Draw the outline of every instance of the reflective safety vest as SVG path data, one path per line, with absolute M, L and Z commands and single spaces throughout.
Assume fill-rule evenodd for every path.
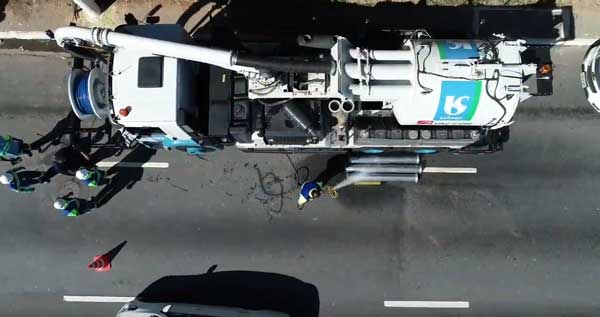
M 76 217 L 80 215 L 80 202 L 76 199 L 70 199 L 65 207 L 59 211 L 63 216 L 70 217 Z
M 86 186 L 91 187 L 97 187 L 99 184 L 103 176 L 103 172 L 99 171 L 90 171 L 87 178 L 83 180 L 83 182 Z
M 21 149 L 19 145 L 14 139 L 12 136 L 8 135 L 7 136 L 1 137 L 0 138 L 0 157 L 5 158 L 3 159 L 11 160 L 17 158 L 21 153 Z
M 34 191 L 34 189 L 28 185 L 23 186 L 20 177 L 18 173 L 12 170 L 5 172 L 8 174 L 12 175 L 14 180 L 7 185 L 12 191 L 20 193 L 30 193 Z

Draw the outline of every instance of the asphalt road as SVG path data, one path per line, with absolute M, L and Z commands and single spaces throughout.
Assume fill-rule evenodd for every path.
M 61 218 L 51 207 L 52 198 L 71 180 L 64 177 L 29 194 L 16 194 L 3 189 L 0 193 L 2 228 L 0 235 L 0 306 L 5 316 L 113 316 L 121 304 L 83 304 L 63 302 L 63 295 L 135 296 L 150 283 L 165 275 L 203 273 L 214 264 L 218 271 L 245 270 L 286 274 L 317 286 L 319 292 L 321 316 L 589 316 L 600 314 L 600 232 L 599 159 L 600 115 L 594 114 L 586 103 L 578 80 L 579 63 L 586 48 L 559 48 L 553 51 L 556 67 L 555 96 L 528 100 L 521 107 L 504 152 L 492 155 L 472 156 L 441 155 L 428 158 L 431 165 L 478 167 L 477 175 L 427 176 L 419 185 L 390 185 L 372 188 L 347 188 L 337 200 L 322 198 L 299 213 L 295 208 L 296 193 L 293 170 L 285 158 L 273 155 L 244 154 L 232 148 L 207 156 L 206 160 L 193 159 L 181 153 L 160 152 L 152 161 L 170 163 L 169 169 L 146 169 L 140 181 L 132 189 L 124 191 L 103 208 L 76 219 Z M 68 108 L 64 95 L 67 61 L 54 58 L 0 56 L 0 119 L 3 131 L 29 140 L 50 128 Z M 469 301 L 469 309 L 384 308 L 384 301 Z M 85 267 L 94 255 L 107 251 L 124 240 L 128 243 L 114 261 L 114 269 L 108 273 L 93 273 Z M 296 155 L 291 157 L 298 166 L 309 166 L 313 176 L 323 167 L 324 158 Z M 261 189 L 258 172 L 276 174 L 278 181 L 266 185 L 272 190 L 285 192 L 280 196 L 267 196 Z M 24 162 L 31 169 L 42 169 L 49 163 L 50 152 Z M 96 192 L 81 188 L 80 195 L 88 198 Z

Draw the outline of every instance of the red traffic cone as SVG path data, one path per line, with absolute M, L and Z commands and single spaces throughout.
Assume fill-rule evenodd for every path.
M 106 255 L 98 255 L 94 257 L 92 262 L 88 264 L 88 268 L 92 269 L 97 272 L 105 272 L 110 271 L 111 267 L 112 268 L 109 257 Z

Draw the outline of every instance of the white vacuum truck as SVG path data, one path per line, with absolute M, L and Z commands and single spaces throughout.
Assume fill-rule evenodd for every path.
M 552 65 L 522 40 L 508 40 L 500 37 L 489 40 L 432 40 L 425 30 L 407 31 L 394 48 L 358 47 L 342 36 L 300 35 L 293 46 L 267 42 L 262 46 L 271 47 L 268 56 L 251 47 L 262 47 L 256 44 L 232 50 L 199 45 L 178 25 L 121 26 L 116 31 L 100 28 L 66 27 L 57 29 L 53 35 L 58 44 L 74 55 L 75 61 L 69 81 L 69 95 L 73 110 L 81 120 L 107 119 L 120 128 L 130 144 L 182 149 L 194 154 L 201 153 L 204 147 L 217 144 L 232 144 L 246 152 L 325 152 L 408 153 L 412 156 L 443 150 L 462 152 L 492 152 L 500 150 L 509 137 L 509 128 L 520 102 L 534 95 L 551 93 Z M 530 81 L 538 87 L 536 93 L 528 86 Z

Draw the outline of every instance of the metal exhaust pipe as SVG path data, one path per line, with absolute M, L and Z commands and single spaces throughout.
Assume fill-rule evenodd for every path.
M 333 113 L 337 113 L 338 112 L 342 109 L 342 105 L 340 101 L 334 99 L 329 102 L 328 107 L 329 111 Z
M 355 156 L 350 158 L 350 163 L 355 164 L 396 164 L 419 165 L 420 163 L 420 156 L 418 155 L 387 156 L 381 155 L 363 155 L 359 156 Z
M 421 174 L 423 171 L 423 167 L 419 165 L 400 165 L 396 164 L 382 165 L 375 165 L 360 164 L 356 165 L 351 165 L 346 168 L 346 171 L 352 173 L 380 174 Z
M 419 175 L 415 173 L 416 174 L 387 174 L 383 175 L 375 174 L 364 174 L 362 175 L 360 174 L 353 173 L 348 176 L 348 179 L 352 179 L 352 183 L 369 182 L 395 182 L 414 183 L 418 183 L 419 179 Z
M 351 100 L 344 100 L 341 106 L 341 110 L 346 113 L 350 113 L 354 111 L 355 107 L 355 105 L 353 101 Z

